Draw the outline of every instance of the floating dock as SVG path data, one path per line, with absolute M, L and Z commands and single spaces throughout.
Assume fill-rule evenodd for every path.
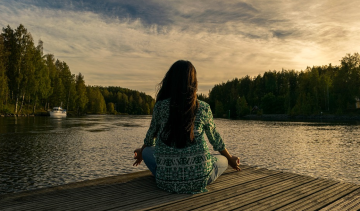
M 157 188 L 153 177 L 149 171 L 140 172 L 104 178 L 37 190 L 11 194 L 0 195 L 0 211 L 41 210 L 126 210 L 251 210 L 326 210 L 347 211 L 360 209 L 360 185 L 310 177 L 296 174 L 246 166 L 242 166 L 242 171 L 238 172 L 229 169 L 212 184 L 207 187 L 208 192 L 194 195 L 188 194 L 174 194 L 166 192 Z

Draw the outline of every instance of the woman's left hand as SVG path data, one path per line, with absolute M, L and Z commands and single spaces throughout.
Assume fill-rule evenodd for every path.
M 134 166 L 139 166 L 137 165 L 141 164 L 142 160 L 143 160 L 142 155 L 142 149 L 140 148 L 136 149 L 134 151 L 135 156 L 134 154 L 134 159 L 136 159 L 136 160 L 133 165 Z
M 234 170 L 239 171 L 241 170 L 239 166 L 240 164 L 240 158 L 235 156 L 231 156 L 228 160 L 228 163 Z

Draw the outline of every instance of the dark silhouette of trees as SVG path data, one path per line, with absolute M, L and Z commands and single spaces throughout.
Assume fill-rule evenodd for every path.
M 144 93 L 132 90 L 126 88 L 116 87 L 109 86 L 111 87 L 99 87 L 100 90 L 104 97 L 106 103 L 109 107 L 109 103 L 114 104 L 114 113 L 123 113 L 136 115 L 143 114 L 152 114 L 153 108 L 155 104 L 155 100 L 150 96 Z
M 299 72 L 292 70 L 268 71 L 261 75 L 254 77 L 246 76 L 240 79 L 236 78 L 225 83 L 215 85 L 210 91 L 208 98 L 202 98 L 207 101 L 218 118 L 227 115 L 228 110 L 233 118 L 246 115 L 243 111 L 247 103 L 248 109 L 251 113 L 278 114 L 303 115 L 311 115 L 323 113 L 328 113 L 341 114 L 355 109 L 355 103 L 360 97 L 360 57 L 358 53 L 351 55 L 350 53 L 343 57 L 339 66 L 328 65 L 308 67 L 304 70 Z M 242 102 L 238 99 L 244 99 Z
M 0 113 L 12 113 L 16 114 L 27 113 L 35 113 L 38 107 L 42 112 L 57 106 L 61 106 L 69 111 L 73 111 L 79 114 L 89 113 L 98 114 L 112 113 L 145 114 L 151 114 L 155 103 L 152 97 L 134 90 L 117 87 L 108 87 L 86 86 L 84 76 L 80 72 L 78 75 L 72 74 L 69 66 L 64 61 L 60 61 L 51 54 L 43 55 L 43 43 L 40 39 L 36 47 L 31 35 L 24 26 L 20 24 L 14 31 L 9 25 L 1 31 L 0 38 Z
M 154 99 L 150 96 L 138 91 L 125 88 L 112 86 L 108 87 L 92 86 L 87 86 L 81 72 L 77 75 L 71 73 L 70 67 L 64 61 L 60 61 L 51 54 L 43 55 L 44 44 L 40 39 L 36 47 L 31 35 L 21 23 L 17 28 L 13 29 L 9 26 L 3 28 L 0 37 L 0 113 L 34 113 L 37 109 L 45 111 L 56 106 L 61 106 L 78 114 L 89 113 L 101 114 L 106 113 L 119 114 L 151 114 L 155 103 Z M 209 103 L 216 117 L 230 116 L 234 118 L 252 113 L 302 115 L 311 115 L 323 112 L 341 114 L 355 109 L 355 103 L 360 99 L 360 57 L 359 53 L 345 55 L 338 66 L 329 65 L 308 67 L 304 70 L 299 72 L 292 70 L 268 71 L 263 74 L 252 77 L 247 75 L 240 79 L 236 78 L 225 83 L 217 84 L 210 90 L 209 95 L 199 94 L 198 99 L 203 100 Z

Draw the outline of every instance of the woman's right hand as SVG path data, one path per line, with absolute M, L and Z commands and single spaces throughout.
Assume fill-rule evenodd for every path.
M 228 166 L 229 164 L 234 170 L 239 171 L 241 170 L 239 166 L 240 164 L 240 158 L 235 156 L 230 155 L 230 154 L 226 148 L 221 151 L 219 151 L 221 155 L 223 155 L 227 158 L 228 162 Z
M 134 152 L 134 159 L 136 159 L 136 160 L 133 165 L 134 166 L 139 166 L 137 165 L 141 164 L 142 160 L 143 160 L 142 155 L 142 148 L 137 148 L 139 149 L 135 149 Z
M 228 163 L 234 170 L 239 171 L 241 170 L 239 166 L 240 164 L 240 158 L 235 156 L 230 156 L 232 157 L 228 158 Z

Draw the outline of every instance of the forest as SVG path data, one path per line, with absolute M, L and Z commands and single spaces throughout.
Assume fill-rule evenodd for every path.
M 40 39 L 36 47 L 31 35 L 23 25 L 19 25 L 15 30 L 10 27 L 3 28 L 0 37 L 0 114 L 34 114 L 44 112 L 56 106 L 61 106 L 75 115 L 84 114 L 151 114 L 155 103 L 152 97 L 141 92 L 119 87 L 90 86 L 85 84 L 84 75 L 80 73 L 76 75 L 71 73 L 70 68 L 64 61 L 60 61 L 51 54 L 43 54 L 43 43 Z M 340 61 L 340 65 L 335 66 L 331 64 L 320 66 L 307 67 L 305 70 L 299 71 L 292 70 L 268 71 L 253 77 L 247 76 L 216 85 L 210 90 L 208 95 L 199 94 L 198 98 L 209 103 L 213 111 L 215 117 L 229 117 L 233 118 L 242 117 L 251 114 L 277 114 L 300 115 L 339 114 L 358 114 L 360 105 L 360 57 L 359 53 L 345 55 Z
M 209 92 L 209 96 L 202 96 L 202 99 L 209 103 L 216 117 L 228 117 L 235 118 L 244 116 L 250 114 L 269 114 L 308 115 L 335 114 L 339 115 L 348 114 L 359 114 L 360 100 L 360 57 L 358 52 L 353 54 L 346 54 L 340 61 L 340 65 L 334 67 L 332 64 L 321 66 L 308 67 L 302 71 L 287 70 L 275 71 L 268 71 L 261 75 L 260 74 L 254 77 L 246 76 L 239 79 L 237 78 L 227 82 L 215 85 Z
M 51 54 L 43 54 L 43 47 L 44 43 L 40 40 L 36 46 L 31 34 L 21 23 L 15 30 L 9 26 L 3 28 L 0 37 L 0 114 L 12 114 L 21 115 L 45 113 L 53 107 L 60 106 L 66 109 L 68 113 L 76 115 L 87 114 L 134 114 L 138 115 L 145 114 L 151 114 L 156 100 L 142 92 L 119 87 L 111 87 L 91 86 L 85 84 L 84 75 L 80 73 L 76 75 L 71 72 L 69 67 L 64 61 L 60 61 Z

